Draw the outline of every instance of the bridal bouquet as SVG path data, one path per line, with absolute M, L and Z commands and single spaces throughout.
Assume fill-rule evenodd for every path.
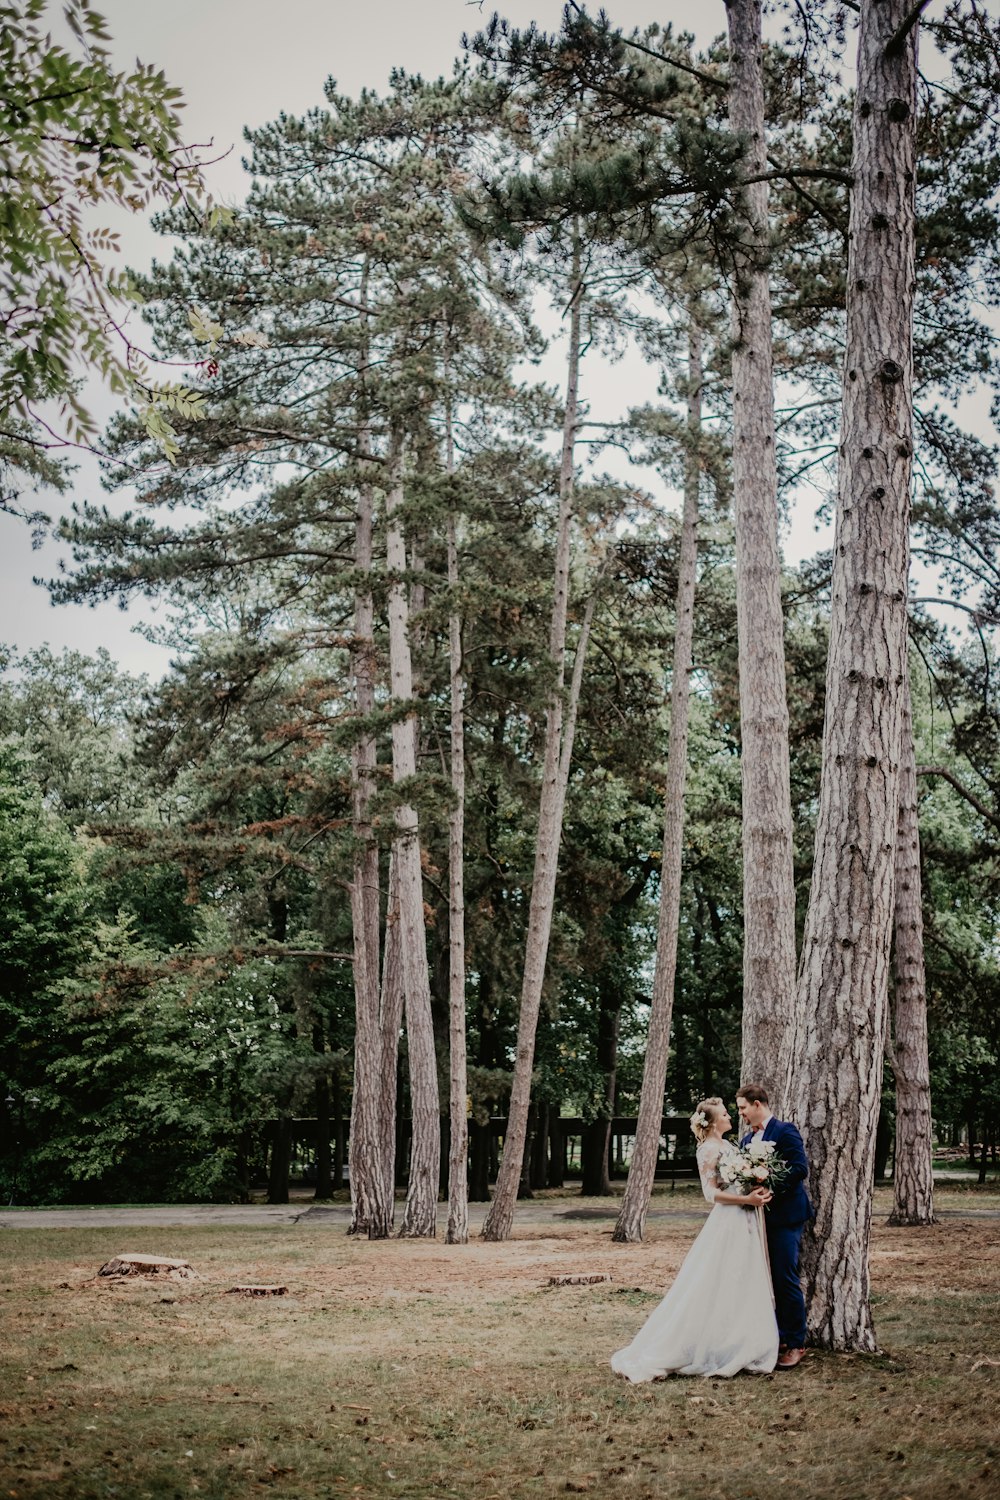
M 719 1174 L 726 1186 L 735 1188 L 737 1192 L 748 1193 L 756 1187 L 765 1187 L 774 1191 L 788 1178 L 789 1164 L 778 1154 L 774 1143 L 769 1141 L 751 1141 L 747 1146 L 735 1148 L 723 1156 L 718 1165 Z

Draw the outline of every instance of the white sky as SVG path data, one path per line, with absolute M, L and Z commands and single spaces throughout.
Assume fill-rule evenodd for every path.
M 364 86 L 382 90 L 393 65 L 432 76 L 450 72 L 462 32 L 478 30 L 495 8 L 518 26 L 533 19 L 548 30 L 558 27 L 562 0 L 511 0 L 495 5 L 452 0 L 234 0 L 97 0 L 97 8 L 106 16 L 122 66 L 138 57 L 161 68 L 185 95 L 185 138 L 230 154 L 208 170 L 209 189 L 219 201 L 240 202 L 247 180 L 240 166 L 243 124 L 260 125 L 284 111 L 295 115 L 323 102 L 323 82 L 332 75 L 342 91 L 354 94 Z M 168 666 L 169 654 L 131 631 L 135 615 L 125 615 L 112 605 L 51 607 L 46 591 L 31 582 L 33 575 L 53 576 L 61 554 L 54 542 L 33 553 L 24 527 L 0 514 L 0 640 L 26 649 L 44 642 L 90 652 L 104 644 L 125 669 L 159 675 Z M 582 388 L 594 419 L 613 420 L 630 406 L 655 396 L 656 373 L 638 358 L 628 358 L 613 367 L 587 361 Z M 613 21 L 627 30 L 656 20 L 692 31 L 702 46 L 726 28 L 723 0 L 606 0 Z M 141 268 L 153 254 L 165 259 L 165 245 L 144 222 L 131 222 L 123 235 L 124 262 Z M 76 498 L 123 504 L 100 489 L 95 465 L 84 460 L 69 494 L 41 501 L 54 514 Z M 820 545 L 807 507 L 799 509 L 785 543 L 789 561 L 801 560 Z M 558 350 L 542 373 L 558 380 Z M 95 409 L 110 411 L 110 405 L 94 400 Z

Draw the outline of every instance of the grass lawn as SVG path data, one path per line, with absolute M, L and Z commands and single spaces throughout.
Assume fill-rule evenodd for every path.
M 699 1227 L 695 1218 L 653 1219 L 642 1246 L 612 1246 L 609 1220 L 560 1220 L 580 1199 L 557 1200 L 549 1222 L 524 1223 L 509 1243 L 352 1242 L 332 1223 L 242 1227 L 9 1229 L 0 1234 L 0 1500 L 164 1500 L 198 1495 L 216 1500 L 266 1493 L 287 1500 L 340 1496 L 549 1497 L 573 1492 L 641 1500 L 762 1500 L 778 1494 L 808 1500 L 923 1500 L 1000 1495 L 1000 1219 L 978 1215 L 1000 1208 L 996 1187 L 943 1188 L 939 1208 L 980 1213 L 920 1231 L 876 1227 L 872 1269 L 882 1355 L 861 1358 L 814 1353 L 793 1373 L 720 1382 L 684 1378 L 632 1388 L 610 1373 L 608 1357 L 629 1339 L 662 1292 Z M 97 1267 L 119 1250 L 187 1257 L 199 1274 L 195 1281 L 96 1280 Z M 283 1283 L 289 1296 L 250 1300 L 225 1295 L 228 1286 L 251 1281 Z M 612 1283 L 576 1288 L 548 1287 L 550 1274 L 610 1271 Z M 696 1195 L 681 1188 L 655 1205 L 697 1210 Z

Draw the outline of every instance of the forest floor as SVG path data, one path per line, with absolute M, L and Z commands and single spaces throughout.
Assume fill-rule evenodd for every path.
M 992 1187 L 940 1187 L 941 1223 L 924 1230 L 890 1229 L 877 1217 L 871 1257 L 880 1355 L 810 1354 L 795 1372 L 722 1381 L 679 1379 L 633 1388 L 610 1373 L 608 1356 L 629 1340 L 670 1281 L 699 1226 L 702 1211 L 691 1187 L 657 1196 L 643 1245 L 614 1246 L 599 1201 L 547 1196 L 520 1207 L 514 1238 L 504 1244 L 350 1240 L 337 1211 L 263 1224 L 189 1224 L 5 1229 L 0 1235 L 0 1500 L 228 1500 L 261 1494 L 280 1500 L 329 1500 L 341 1496 L 449 1496 L 497 1500 L 585 1493 L 614 1500 L 862 1500 L 936 1500 L 1000 1495 L 1000 1237 L 995 1220 L 1000 1194 Z M 198 1274 L 191 1280 L 97 1278 L 99 1265 L 121 1251 L 186 1257 Z M 250 1282 L 284 1284 L 285 1296 L 251 1299 L 226 1295 L 231 1286 Z M 605 1272 L 612 1280 L 588 1286 L 551 1286 L 550 1276 Z

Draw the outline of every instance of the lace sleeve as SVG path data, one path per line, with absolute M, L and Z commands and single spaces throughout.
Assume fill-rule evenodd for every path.
M 707 1201 L 714 1206 L 716 1193 L 725 1190 L 718 1173 L 718 1164 L 721 1153 L 721 1147 L 716 1141 L 705 1141 L 698 1148 L 696 1155 L 703 1193 Z

